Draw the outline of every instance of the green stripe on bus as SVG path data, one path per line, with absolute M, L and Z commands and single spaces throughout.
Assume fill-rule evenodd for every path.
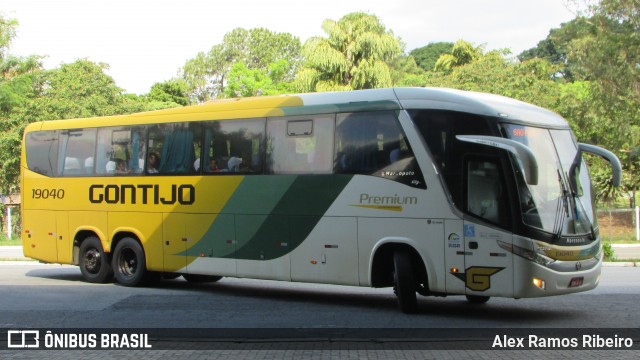
M 270 214 L 295 180 L 295 176 L 246 176 L 238 186 L 208 230 L 198 242 L 184 252 L 176 255 L 198 256 L 202 254 L 213 257 L 232 257 L 236 249 L 236 223 L 240 220 L 249 221 L 245 219 L 237 219 L 238 215 L 252 216 L 259 215 L 251 220 L 249 224 L 241 224 L 243 232 L 248 232 L 252 236 L 260 228 L 260 214 Z M 215 187 L 208 191 L 216 192 Z
M 178 254 L 194 257 L 204 254 L 210 257 L 217 257 L 262 260 L 274 259 L 285 255 L 302 243 L 351 179 L 352 175 L 273 175 L 269 176 L 248 176 L 243 180 L 204 236 L 184 253 Z
M 254 235 L 245 237 L 238 233 L 238 249 L 234 256 L 239 259 L 266 260 L 274 259 L 285 255 L 292 251 L 302 243 L 308 236 L 319 221 L 352 178 L 352 175 L 299 175 L 274 209 L 272 213 L 264 217 L 262 224 Z M 242 228 L 244 224 L 240 223 L 238 228 Z

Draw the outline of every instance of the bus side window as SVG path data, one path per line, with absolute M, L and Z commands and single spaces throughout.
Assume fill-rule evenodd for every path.
M 276 174 L 330 174 L 332 169 L 333 140 L 335 116 L 331 115 L 322 115 L 280 118 L 269 118 L 267 125 L 267 173 Z
M 93 162 L 95 149 L 96 135 L 96 129 L 83 129 L 65 130 L 61 132 L 61 137 L 58 164 L 61 168 L 57 172 L 63 176 L 76 176 L 93 174 Z
M 338 114 L 336 125 L 336 132 L 334 166 L 334 172 L 340 174 L 363 174 L 387 178 L 408 185 L 421 188 L 426 188 L 422 173 L 416 161 L 413 153 L 398 121 L 398 117 L 396 111 L 379 111 L 377 112 L 369 112 Z
M 262 173 L 263 144 L 265 120 L 259 118 L 233 121 L 210 121 L 204 123 L 204 137 L 202 159 L 198 158 L 195 163 L 196 171 L 200 170 L 205 174 L 248 173 Z
M 199 124 L 193 123 L 169 123 L 152 126 L 149 132 L 148 147 L 149 151 L 158 154 L 159 158 L 158 174 L 184 174 L 195 173 L 196 151 L 200 147 L 198 138 L 200 134 L 197 130 Z M 146 173 L 154 173 L 150 172 L 148 168 Z
M 135 127 L 116 127 L 100 128 L 98 131 L 97 150 L 95 159 L 91 159 L 91 163 L 94 163 L 95 169 L 95 173 L 99 175 L 139 175 L 142 171 L 144 163 L 143 159 L 145 151 L 145 135 L 144 126 L 137 126 Z
M 38 131 L 29 133 L 25 136 L 26 144 L 26 157 L 27 165 L 30 170 L 43 175 L 51 177 L 58 175 L 57 171 L 59 142 L 59 131 Z

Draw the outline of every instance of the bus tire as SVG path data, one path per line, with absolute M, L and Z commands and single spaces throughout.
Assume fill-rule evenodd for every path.
M 489 296 L 473 295 L 465 295 L 467 299 L 467 301 L 473 304 L 480 305 L 485 303 L 489 301 L 490 297 Z
M 85 239 L 80 246 L 80 253 L 79 266 L 84 279 L 88 282 L 93 283 L 105 283 L 113 279 L 113 273 L 110 260 L 108 256 L 104 251 L 100 240 L 96 237 L 91 236 Z
M 133 238 L 127 237 L 118 242 L 115 248 L 113 255 L 112 265 L 115 277 L 118 283 L 122 285 L 131 287 L 141 285 L 146 279 L 147 275 L 145 255 L 142 246 Z
M 223 278 L 220 276 L 207 275 L 191 274 L 182 274 L 183 278 L 190 283 L 207 283 L 216 282 Z
M 413 268 L 409 254 L 403 251 L 396 251 L 394 254 L 394 290 L 396 294 L 401 311 L 405 313 L 414 313 L 417 309 L 416 284 L 413 271 Z

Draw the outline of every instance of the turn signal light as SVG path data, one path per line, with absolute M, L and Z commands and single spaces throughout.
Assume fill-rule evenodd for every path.
M 545 290 L 545 281 L 541 279 L 533 277 L 533 285 L 543 290 Z

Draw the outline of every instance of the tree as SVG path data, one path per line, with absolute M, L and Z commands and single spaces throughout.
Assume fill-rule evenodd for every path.
M 410 54 L 415 60 L 418 66 L 420 66 L 423 70 L 428 71 L 433 71 L 436 63 L 440 56 L 444 54 L 451 54 L 454 44 L 455 43 L 447 42 L 438 42 L 434 43 L 431 43 L 423 47 L 412 50 Z
M 189 105 L 189 98 L 187 94 L 187 85 L 185 81 L 181 79 L 173 79 L 160 83 L 156 83 L 152 86 L 148 95 L 147 96 L 149 100 L 158 102 L 171 103 L 181 106 Z
M 40 58 L 35 56 L 25 57 L 19 57 L 9 54 L 9 48 L 15 36 L 18 24 L 17 20 L 0 17 L 0 155 L 0 193 L 9 194 L 19 191 L 19 162 L 23 127 L 19 118 L 12 115 L 27 106 L 29 99 L 34 96 L 37 77 L 37 72 L 41 70 Z
M 568 81 L 580 81 L 589 79 L 590 74 L 581 68 L 580 64 L 569 60 L 570 45 L 572 41 L 588 35 L 591 27 L 589 19 L 579 17 L 566 23 L 561 24 L 561 28 L 551 29 L 547 37 L 539 42 L 536 47 L 524 51 L 518 55 L 518 60 L 523 61 L 530 60 L 536 58 L 544 59 L 555 65 L 559 66 L 557 77 L 561 77 Z
M 458 40 L 453 46 L 451 52 L 443 54 L 439 57 L 434 66 L 435 71 L 447 72 L 451 71 L 455 67 L 465 65 L 477 60 L 483 56 L 483 46 L 478 46 L 476 47 L 472 44 L 463 40 Z
M 584 36 L 573 40 L 569 47 L 569 60 L 580 64 L 591 77 L 594 106 L 599 109 L 608 126 L 602 140 L 607 141 L 601 144 L 614 151 L 621 159 L 625 172 L 631 176 L 624 179 L 628 188 L 634 194 L 640 184 L 640 174 L 636 171 L 640 167 L 637 154 L 640 153 L 640 90 L 640 0 L 601 0 L 599 4 L 591 8 L 592 12 L 588 22 L 588 33 Z
M 390 63 L 403 53 L 403 45 L 399 39 L 394 36 L 392 32 L 387 30 L 378 17 L 364 13 L 359 12 L 346 15 L 337 21 L 331 20 L 324 20 L 322 28 L 329 37 L 313 37 L 308 40 L 303 47 L 302 53 L 304 58 L 303 66 L 296 78 L 296 88 L 300 91 L 350 90 L 392 86 Z
M 514 98 L 540 106 L 553 109 L 557 106 L 559 90 L 557 84 L 552 78 L 556 68 L 550 64 L 546 60 L 536 59 L 518 63 L 508 59 L 505 52 L 495 50 L 489 52 L 466 64 L 453 67 L 449 73 L 442 74 L 437 73 L 425 79 L 425 85 L 448 87 L 497 94 Z
M 85 59 L 81 59 L 69 64 L 62 64 L 59 68 L 46 71 L 43 75 L 44 86 L 39 97 L 35 99 L 25 115 L 28 120 L 41 120 L 79 118 L 120 114 L 124 112 L 119 96 L 124 91 L 116 85 L 112 77 L 105 74 L 104 70 L 109 69 L 105 63 L 97 64 Z
M 229 74 L 235 63 L 243 63 L 248 70 L 268 73 L 276 88 L 282 83 L 291 82 L 294 78 L 299 61 L 301 45 L 299 39 L 287 33 L 276 33 L 263 28 L 257 28 L 249 30 L 238 28 L 226 34 L 221 44 L 214 45 L 208 53 L 201 52 L 194 58 L 187 61 L 181 71 L 181 78 L 187 83 L 187 91 L 192 102 L 202 102 L 230 94 L 230 92 L 225 91 L 229 81 Z M 284 65 L 275 72 L 269 70 Z
M 32 73 L 42 69 L 41 58 L 37 56 L 19 57 L 9 54 L 9 48 L 15 36 L 18 23 L 16 19 L 8 19 L 0 16 L 0 114 L 0 118 L 4 118 L 16 107 L 25 105 L 26 97 L 31 93 L 34 79 Z
M 4 58 L 8 52 L 11 43 L 15 37 L 18 24 L 18 20 L 11 18 L 6 18 L 0 15 L 0 58 Z
M 261 69 L 250 69 L 245 63 L 241 62 L 235 63 L 232 67 L 228 75 L 228 83 L 224 90 L 227 97 L 243 97 L 267 95 L 275 95 L 291 91 L 286 82 L 279 81 L 288 67 L 286 60 L 282 59 L 274 63 L 270 64 L 267 70 Z

